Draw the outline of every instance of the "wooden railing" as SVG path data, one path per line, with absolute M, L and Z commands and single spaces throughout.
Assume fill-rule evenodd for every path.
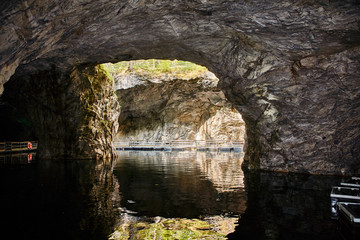
M 21 142 L 0 142 L 0 153 L 11 152 L 16 152 L 31 151 L 36 150 L 38 146 L 38 142 L 36 141 L 25 141 Z

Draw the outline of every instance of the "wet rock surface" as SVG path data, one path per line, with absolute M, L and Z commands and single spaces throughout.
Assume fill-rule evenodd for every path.
M 61 1 L 20 0 L 14 1 L 7 0 L 0 3 L 0 92 L 8 79 L 23 78 L 37 75 L 39 71 L 50 71 L 53 65 L 63 74 L 74 66 L 85 63 L 95 63 L 148 58 L 178 58 L 204 65 L 220 79 L 220 87 L 245 120 L 247 128 L 247 143 L 245 161 L 247 167 L 267 170 L 290 171 L 313 173 L 350 174 L 358 173 L 360 164 L 360 143 L 359 108 L 360 104 L 359 73 L 359 34 L 360 4 L 355 0 L 339 1 L 296 1 L 292 0 L 278 1 L 224 1 L 220 0 L 200 1 L 132 1 L 105 0 L 97 1 L 84 0 L 80 1 L 71 0 Z
M 226 234 L 234 230 L 235 226 L 236 218 L 227 218 L 221 217 L 210 219 L 205 221 L 197 219 L 179 219 L 181 218 L 171 219 L 157 217 L 153 219 L 144 219 L 141 223 L 138 219 L 138 222 L 124 221 L 109 238 L 109 240 L 139 240 L 149 238 L 155 239 L 157 238 L 164 239 L 173 237 L 179 239 L 220 239 L 218 240 L 226 239 Z M 127 217 L 121 216 L 125 218 Z

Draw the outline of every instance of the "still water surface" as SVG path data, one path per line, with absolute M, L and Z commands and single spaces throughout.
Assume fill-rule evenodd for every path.
M 122 223 L 124 217 L 136 220 L 145 218 L 188 218 L 207 219 L 217 217 L 224 219 L 236 219 L 236 229 L 228 235 L 228 239 L 343 239 L 342 234 L 336 222 L 331 218 L 329 193 L 332 185 L 339 184 L 339 177 L 259 172 L 241 172 L 242 156 L 237 153 L 140 152 L 119 152 L 120 157 L 111 163 L 84 160 L 56 161 L 36 160 L 35 155 L 29 160 L 26 154 L 22 160 L 18 157 L 13 162 L 10 157 L 4 158 L 0 157 L 0 187 L 1 239 L 35 238 L 40 239 L 107 239 L 116 225 Z
M 196 218 L 200 216 L 219 215 L 238 216 L 246 210 L 246 195 L 244 190 L 243 173 L 241 170 L 242 157 L 238 154 L 230 153 L 219 153 L 217 154 L 200 152 L 122 152 L 118 160 L 113 171 L 120 184 L 119 190 L 122 196 L 121 205 L 124 208 L 139 213 L 136 215 L 171 217 Z

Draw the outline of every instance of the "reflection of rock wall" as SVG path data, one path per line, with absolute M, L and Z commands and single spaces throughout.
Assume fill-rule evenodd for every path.
M 145 152 L 136 152 L 127 151 L 123 152 L 118 152 L 119 158 L 133 158 L 137 160 L 132 163 L 139 165 L 139 167 L 144 168 L 144 166 L 160 166 L 163 168 L 158 171 L 173 172 L 176 176 L 184 173 L 193 171 L 209 180 L 214 186 L 218 192 L 225 192 L 238 191 L 239 188 L 244 188 L 244 175 L 241 166 L 243 159 L 243 153 L 213 152 Z
M 123 83 L 116 82 L 115 86 L 122 87 L 116 91 L 121 107 L 121 112 L 119 120 L 119 131 L 116 137 L 117 140 L 137 139 L 146 140 L 195 139 L 200 140 L 211 139 L 234 140 L 241 140 L 244 138 L 245 126 L 240 114 L 236 111 L 226 99 L 223 93 L 216 87 L 218 79 L 207 76 L 188 80 L 178 79 L 173 80 L 165 79 L 143 79 L 142 77 L 132 74 L 127 77 L 117 77 L 118 81 L 123 81 Z
M 120 196 L 118 183 L 112 172 L 112 164 L 106 161 L 86 160 L 61 161 L 47 160 L 37 160 L 32 163 L 20 168 L 11 168 L 15 171 L 3 172 L 7 180 L 16 183 L 17 188 L 3 188 L 7 183 L 1 184 L 1 204 L 0 209 L 2 218 L 7 219 L 2 224 L 2 234 L 16 235 L 19 239 L 86 239 L 90 240 L 107 239 L 108 234 L 112 231 L 119 215 L 117 208 L 120 207 Z
M 244 177 L 243 172 L 241 169 L 241 165 L 244 158 L 239 155 L 243 153 L 217 153 L 201 152 L 197 152 L 196 156 L 196 160 L 200 167 L 201 173 L 203 175 L 213 183 L 215 187 L 218 192 L 223 192 L 232 191 L 235 189 L 244 188 Z
M 329 194 L 332 186 L 339 183 L 340 177 L 324 176 L 314 176 L 298 174 L 259 172 L 253 172 L 245 172 L 245 187 L 247 195 L 247 207 L 246 211 L 241 217 L 235 232 L 229 235 L 229 239 L 295 239 L 326 239 L 344 239 L 338 235 L 338 229 L 335 221 L 331 220 L 330 198 Z
M 223 156 L 230 153 L 218 154 L 211 154 L 191 152 L 137 152 L 123 151 L 119 153 L 119 159 L 114 169 L 114 173 L 118 179 L 120 184 L 120 191 L 128 196 L 123 195 L 124 200 L 128 197 L 137 203 L 137 209 L 131 209 L 134 205 L 124 206 L 122 203 L 122 207 L 128 207 L 133 211 L 144 212 L 146 216 L 181 217 L 192 217 L 210 215 L 216 215 L 230 213 L 242 214 L 246 208 L 246 198 L 243 186 L 241 171 L 233 169 L 240 169 L 241 161 L 236 161 L 231 165 L 225 166 L 234 159 Z M 218 172 L 215 169 L 221 165 L 222 170 Z M 213 170 L 203 170 L 207 167 Z

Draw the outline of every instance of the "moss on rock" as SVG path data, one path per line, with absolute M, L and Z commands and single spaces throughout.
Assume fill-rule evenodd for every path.
M 227 239 L 224 234 L 220 233 L 216 231 L 214 226 L 205 221 L 197 219 L 191 219 L 177 218 L 175 219 L 163 219 L 158 222 L 151 223 L 143 221 L 130 224 L 127 223 L 120 226 L 109 238 L 109 240 L 141 240 L 166 239 L 171 240 L 206 239 L 218 240 Z

